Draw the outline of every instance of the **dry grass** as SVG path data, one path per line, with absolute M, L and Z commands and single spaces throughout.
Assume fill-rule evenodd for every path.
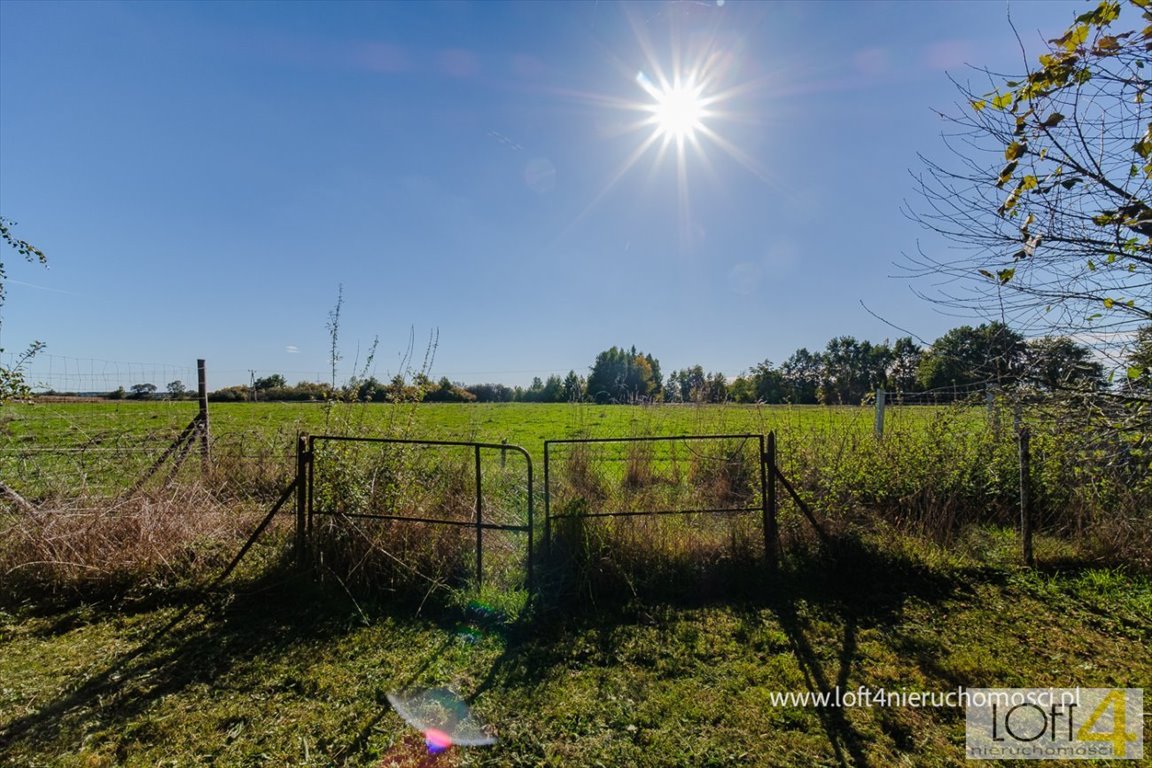
M 181 485 L 120 499 L 91 496 L 45 502 L 32 512 L 7 510 L 0 513 L 0 597 L 9 599 L 44 593 L 83 596 L 135 587 L 160 588 L 204 581 L 220 570 L 250 534 L 260 512 L 256 508 L 249 512 L 232 504 L 224 504 L 201 485 Z

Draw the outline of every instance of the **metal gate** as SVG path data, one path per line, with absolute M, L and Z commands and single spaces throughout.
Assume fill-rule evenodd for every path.
M 377 546 L 399 566 L 416 568 L 403 559 L 438 557 L 454 569 L 450 575 L 458 577 L 467 569 L 476 588 L 484 582 L 486 565 L 489 581 L 507 587 L 522 586 L 533 589 L 533 469 L 530 455 L 521 446 L 477 442 L 317 435 L 297 439 L 298 482 L 296 555 L 299 563 L 316 562 L 318 538 L 324 525 L 348 538 L 350 531 Z M 526 538 L 523 548 L 514 542 Z
M 674 515 L 721 517 L 760 514 L 765 561 L 774 568 L 778 559 L 776 479 L 780 476 L 776 466 L 774 433 L 766 435 L 751 434 L 705 435 L 547 440 L 544 444 L 544 536 L 546 552 L 551 553 L 554 521 L 575 518 L 586 519 Z M 651 493 L 646 489 L 672 485 L 671 475 L 681 482 L 675 446 L 684 446 L 690 465 L 699 467 L 697 480 L 714 476 L 717 487 L 712 493 L 689 494 Z M 566 466 L 568 492 L 557 493 L 557 463 Z M 756 449 L 754 457 L 749 454 L 749 446 Z M 557 453 L 567 452 L 558 462 Z M 666 448 L 656 456 L 658 446 Z

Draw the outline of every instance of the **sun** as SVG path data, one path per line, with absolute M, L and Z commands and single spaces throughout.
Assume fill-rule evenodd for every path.
M 704 119 L 709 115 L 706 108 L 707 100 L 702 96 L 703 86 L 691 80 L 684 82 L 677 80 L 660 88 L 654 87 L 642 72 L 637 75 L 637 80 L 653 98 L 653 102 L 645 109 L 651 113 L 648 122 L 655 127 L 656 132 L 661 138 L 674 140 L 678 143 L 694 139 L 697 132 L 704 127 Z

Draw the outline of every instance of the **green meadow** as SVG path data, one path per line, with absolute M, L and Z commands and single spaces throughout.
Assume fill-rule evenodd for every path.
M 161 471 L 135 494 L 126 493 L 197 413 L 188 402 L 102 402 L 5 406 L 0 427 L 0 477 L 35 506 L 0 513 L 0 763 L 15 766 L 575 766 L 956 766 L 964 762 L 964 711 L 957 707 L 808 705 L 779 701 L 779 695 L 858 690 L 942 694 L 968 687 L 1152 687 L 1152 589 L 1138 524 L 1140 489 L 1100 471 L 1082 483 L 1084 438 L 1034 422 L 1037 461 L 1031 479 L 1041 521 L 1034 569 L 1022 565 L 1017 531 L 1018 457 L 1011 416 L 977 407 L 890 407 L 883 438 L 876 438 L 872 408 L 542 405 L 212 404 L 212 459 L 204 468 L 195 443 L 178 473 Z M 214 582 L 294 475 L 294 439 L 300 433 L 521 444 L 534 460 L 538 514 L 544 440 L 770 433 L 777 435 L 780 467 L 816 518 L 819 532 L 780 489 L 780 566 L 769 571 L 755 546 L 758 516 L 743 516 L 752 533 L 711 516 L 706 526 L 677 517 L 583 521 L 578 514 L 554 532 L 554 555 L 540 560 L 535 595 L 513 579 L 475 589 L 455 577 L 469 568 L 473 539 L 334 518 L 319 529 L 315 565 L 301 574 L 291 558 L 292 514 L 280 515 L 226 581 Z M 688 507 L 721 498 L 739 507 L 758 486 L 755 476 L 707 472 L 712 457 L 659 443 L 660 449 L 563 449 L 553 470 L 553 502 L 572 512 L 681 499 Z M 393 452 L 330 451 L 317 491 L 337 509 L 470 509 L 467 458 L 412 461 Z M 386 694 L 445 687 L 464 699 L 497 739 L 493 746 L 432 755 L 388 703 Z M 498 450 L 485 459 L 493 490 L 515 500 L 519 465 L 498 463 Z M 706 488 L 698 496 L 675 496 L 670 477 Z

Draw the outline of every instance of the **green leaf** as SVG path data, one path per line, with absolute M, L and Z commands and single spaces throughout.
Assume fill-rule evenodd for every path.
M 1026 143 L 1014 141 L 1006 147 L 1004 154 L 1006 161 L 1015 161 L 1025 153 Z
M 1004 110 L 1013 102 L 1014 95 L 1011 91 L 1006 93 L 997 95 L 991 102 L 992 107 L 998 110 Z
M 979 274 L 989 279 L 995 279 L 993 274 L 989 271 L 984 269 L 978 269 Z
M 1113 307 L 1114 303 L 1113 299 L 1109 298 L 1104 298 L 1103 302 L 1105 309 L 1110 309 Z
M 1046 118 L 1040 125 L 1045 128 L 1050 128 L 1054 127 L 1064 120 L 1064 115 L 1058 112 L 1054 112 Z
M 1115 263 L 1115 262 L 1117 258 L 1116 254 L 1108 254 L 1106 261 L 1109 264 Z
M 1127 376 L 1129 380 L 1137 380 L 1144 374 L 1144 368 L 1140 366 L 1132 366 L 1127 368 Z
M 1014 268 L 1000 270 L 997 274 L 1000 285 L 1005 285 L 1011 280 L 1015 272 Z
M 986 100 L 973 100 L 970 102 L 973 109 L 978 112 L 982 111 L 987 105 Z
M 1089 259 L 1091 260 L 1088 260 L 1087 265 L 1088 269 L 1093 272 L 1096 271 L 1096 266 L 1093 260 Z
M 1038 185 L 1038 180 L 1036 176 L 1032 175 L 1025 175 L 1021 182 L 1021 186 L 1025 191 L 1035 189 Z

